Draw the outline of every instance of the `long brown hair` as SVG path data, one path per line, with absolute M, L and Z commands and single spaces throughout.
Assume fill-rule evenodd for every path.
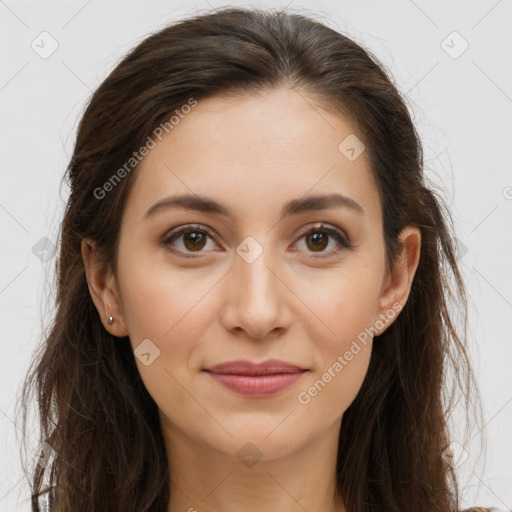
M 62 223 L 56 270 L 56 312 L 30 369 L 23 388 L 23 430 L 31 391 L 35 391 L 40 419 L 40 442 L 53 449 L 49 464 L 35 464 L 30 471 L 34 511 L 39 510 L 36 496 L 50 486 L 56 486 L 54 511 L 135 512 L 166 512 L 170 497 L 169 469 L 156 405 L 140 379 L 128 338 L 114 338 L 103 326 L 88 290 L 81 252 L 81 241 L 89 237 L 115 275 L 122 212 L 138 167 L 127 169 L 125 164 L 163 121 L 193 98 L 197 101 L 216 94 L 233 93 L 244 95 L 286 86 L 316 99 L 318 105 L 347 116 L 366 148 L 381 199 L 387 263 L 391 265 L 400 249 L 398 234 L 407 223 L 420 227 L 422 238 L 420 260 L 407 303 L 396 320 L 375 342 L 368 371 L 358 395 L 342 417 L 337 460 L 337 493 L 351 512 L 450 511 L 460 508 L 456 473 L 443 454 L 450 444 L 449 420 L 456 397 L 464 397 L 467 411 L 475 382 L 466 348 L 467 300 L 452 233 L 454 224 L 440 196 L 425 180 L 421 143 L 404 100 L 384 66 L 369 52 L 341 33 L 301 14 L 253 9 L 224 8 L 181 20 L 149 36 L 135 47 L 112 71 L 90 98 L 79 124 L 74 151 L 65 176 L 71 189 Z M 103 199 L 98 192 L 123 165 L 126 171 Z

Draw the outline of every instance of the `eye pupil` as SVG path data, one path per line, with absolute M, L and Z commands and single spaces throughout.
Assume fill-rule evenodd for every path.
M 206 238 L 203 233 L 193 231 L 184 234 L 184 242 L 187 249 L 192 250 L 199 249 L 199 250 L 203 248 L 206 240 Z M 189 240 L 192 240 L 192 244 L 188 244 Z
M 327 238 L 328 238 L 325 234 L 316 232 L 311 234 L 307 235 L 307 239 L 313 241 L 313 244 L 321 243 L 321 247 L 318 249 L 322 250 L 325 248 L 328 242 Z

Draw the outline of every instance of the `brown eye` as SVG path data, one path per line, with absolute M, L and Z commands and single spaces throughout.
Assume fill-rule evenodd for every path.
M 196 257 L 187 255 L 187 253 L 198 253 L 199 256 L 202 252 L 208 252 L 204 250 L 208 243 L 208 239 L 213 239 L 214 237 L 212 233 L 204 227 L 192 225 L 188 225 L 170 233 L 162 240 L 162 244 L 175 254 L 185 257 Z M 215 248 L 218 245 L 213 244 Z
M 310 229 L 306 232 L 302 234 L 301 239 L 305 239 L 306 252 L 319 253 L 324 253 L 328 256 L 334 255 L 345 249 L 351 249 L 353 245 L 344 235 L 341 231 L 324 224 L 321 224 Z M 332 239 L 338 244 L 334 244 L 334 248 L 330 250 L 325 250 Z

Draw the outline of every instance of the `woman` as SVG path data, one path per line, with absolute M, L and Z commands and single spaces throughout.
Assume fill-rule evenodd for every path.
M 43 494 L 51 511 L 208 511 L 255 510 L 394 511 L 447 511 L 461 508 L 448 421 L 457 392 L 469 393 L 475 384 L 465 346 L 465 320 L 457 331 L 453 315 L 466 313 L 465 291 L 457 265 L 448 213 L 423 176 L 422 147 L 403 99 L 377 59 L 350 39 L 302 15 L 230 8 L 184 20 L 151 35 L 127 55 L 94 93 L 82 117 L 67 174 L 71 191 L 62 226 L 56 315 L 40 358 L 27 378 L 23 404 L 33 388 L 37 393 L 42 429 L 41 459 L 32 474 L 33 511 Z

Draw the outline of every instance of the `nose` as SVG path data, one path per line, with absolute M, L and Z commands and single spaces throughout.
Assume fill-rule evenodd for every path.
M 264 250 L 257 259 L 249 263 L 236 254 L 233 267 L 226 277 L 224 285 L 225 299 L 221 312 L 221 321 L 226 329 L 236 333 L 244 332 L 248 337 L 261 340 L 272 335 L 274 330 L 277 337 L 289 328 L 292 316 L 288 302 L 291 293 L 276 269 L 275 261 L 270 261 Z

